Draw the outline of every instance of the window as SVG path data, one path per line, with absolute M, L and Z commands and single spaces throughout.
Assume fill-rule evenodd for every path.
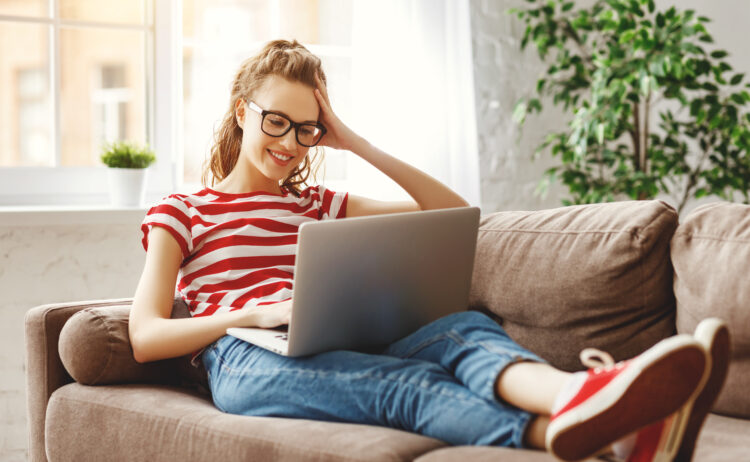
M 101 144 L 118 139 L 149 143 L 157 155 L 157 163 L 148 170 L 146 201 L 151 203 L 175 191 L 192 192 L 200 185 L 201 174 L 213 141 L 214 129 L 228 109 L 230 85 L 239 64 L 273 38 L 295 38 L 323 60 L 329 84 L 329 93 L 337 114 L 356 131 L 380 147 L 436 177 L 474 203 L 479 203 L 468 1 L 394 2 L 343 0 L 0 0 L 0 205 L 51 204 L 108 204 L 106 168 L 98 162 Z M 399 187 L 358 156 L 326 148 L 325 164 L 317 180 L 337 189 L 387 200 L 408 198 Z M 411 126 L 410 113 L 425 126 Z
M 123 139 L 152 145 L 153 104 L 151 97 L 154 80 L 154 0 L 0 0 L 0 148 L 0 205 L 98 203 L 106 204 L 106 168 L 98 161 L 101 148 L 105 142 Z M 171 163 L 171 152 L 165 152 L 163 163 Z

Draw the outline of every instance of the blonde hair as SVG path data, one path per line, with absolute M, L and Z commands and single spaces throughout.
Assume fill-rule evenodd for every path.
M 321 65 L 321 60 L 297 41 L 275 40 L 266 44 L 258 54 L 244 61 L 237 72 L 232 85 L 229 108 L 214 135 L 214 143 L 210 151 L 210 157 L 204 166 L 201 182 L 208 187 L 208 177 L 211 176 L 211 185 L 225 178 L 232 170 L 236 164 L 240 153 L 243 132 L 235 117 L 235 107 L 239 99 L 249 100 L 270 76 L 278 76 L 316 88 L 315 72 L 326 85 L 326 78 Z M 299 196 L 301 190 L 299 185 L 307 186 L 306 182 L 312 172 L 314 180 L 322 162 L 323 150 L 319 147 L 315 147 L 308 154 L 302 163 L 293 169 L 286 179 L 282 180 L 281 188 Z

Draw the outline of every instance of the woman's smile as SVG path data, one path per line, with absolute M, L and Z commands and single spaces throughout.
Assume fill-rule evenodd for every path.
M 267 151 L 277 164 L 281 166 L 285 166 L 289 164 L 289 163 L 294 157 L 287 154 L 283 152 L 267 149 Z

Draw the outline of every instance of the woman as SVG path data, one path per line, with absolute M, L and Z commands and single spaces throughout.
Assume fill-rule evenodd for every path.
M 190 195 L 172 194 L 149 211 L 142 225 L 147 258 L 131 311 L 130 332 L 135 358 L 141 362 L 192 354 L 206 365 L 213 401 L 220 410 L 235 414 L 292 417 L 382 425 L 420 433 L 453 443 L 546 448 L 562 459 L 573 460 L 612 450 L 624 457 L 637 453 L 624 437 L 640 428 L 658 435 L 682 429 L 674 425 L 648 426 L 691 404 L 705 380 L 710 367 L 704 347 L 689 335 L 669 338 L 633 360 L 615 365 L 611 361 L 585 372 L 571 374 L 555 369 L 511 340 L 495 322 L 478 312 L 464 312 L 442 318 L 373 354 L 338 350 L 302 358 L 286 358 L 224 334 L 228 327 L 275 327 L 289 323 L 297 229 L 306 221 L 467 206 L 458 194 L 423 172 L 377 149 L 342 123 L 331 108 L 320 60 L 298 43 L 279 40 L 268 43 L 260 53 L 243 63 L 233 82 L 229 109 L 217 134 L 209 165 L 213 185 Z M 316 145 L 347 150 L 369 162 L 400 185 L 415 201 L 411 202 L 384 202 L 332 191 L 321 185 L 302 188 L 314 163 Z M 176 281 L 180 296 L 189 304 L 191 319 L 169 319 Z

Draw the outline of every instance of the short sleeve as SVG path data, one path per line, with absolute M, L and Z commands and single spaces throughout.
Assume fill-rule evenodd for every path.
M 348 198 L 348 193 L 335 192 L 323 186 L 318 186 L 318 191 L 321 202 L 319 214 L 319 220 L 333 219 L 346 218 L 346 209 Z
M 178 243 L 182 251 L 183 259 L 187 258 L 192 253 L 191 223 L 188 205 L 177 195 L 171 195 L 164 198 L 157 204 L 149 209 L 141 225 L 141 229 L 143 233 L 142 243 L 144 250 L 148 250 L 148 235 L 155 225 L 167 230 L 175 239 Z

